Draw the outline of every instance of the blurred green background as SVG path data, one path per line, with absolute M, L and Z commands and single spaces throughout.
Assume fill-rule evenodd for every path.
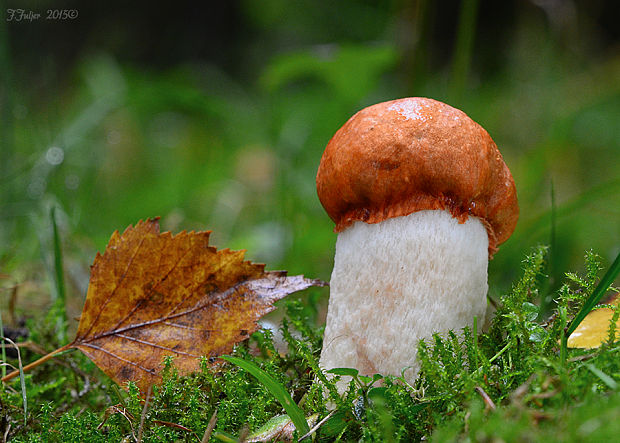
M 250 259 L 266 262 L 269 267 L 329 280 L 336 236 L 316 196 L 314 179 L 322 151 L 333 133 L 354 113 L 369 104 L 406 96 L 429 96 L 460 108 L 489 131 L 500 149 L 516 181 L 522 213 L 516 231 L 490 264 L 490 295 L 498 296 L 520 272 L 520 262 L 533 244 L 551 244 L 551 292 L 567 270 L 581 270 L 585 250 L 593 249 L 608 265 L 620 250 L 620 29 L 616 1 L 525 0 L 383 1 L 274 0 L 155 4 L 150 2 L 23 1 L 0 2 L 1 135 L 0 180 L 0 270 L 11 283 L 21 285 L 23 310 L 47 302 L 28 300 L 27 292 L 50 293 L 26 287 L 53 273 L 50 209 L 56 207 L 70 292 L 79 313 L 94 253 L 103 250 L 112 232 L 147 217 L 160 216 L 163 230 L 213 230 L 212 245 L 246 250 Z M 46 20 L 47 10 L 77 10 L 78 18 Z M 42 14 L 38 19 L 9 20 L 11 9 Z

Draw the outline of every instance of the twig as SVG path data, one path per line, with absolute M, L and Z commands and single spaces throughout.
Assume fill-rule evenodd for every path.
M 152 423 L 157 425 L 164 426 L 172 428 L 177 429 L 190 433 L 196 437 L 196 440 L 198 440 L 198 437 L 196 433 L 192 430 L 184 426 L 177 423 L 170 422 L 159 420 L 153 420 Z
M 8 440 L 8 438 L 7 438 L 11 428 L 11 424 L 9 422 L 6 427 L 5 431 L 3 435 L 3 443 L 6 443 Z
M 567 360 L 569 362 L 575 362 L 587 360 L 592 358 L 596 356 L 598 354 L 592 353 L 590 354 L 586 354 L 573 357 Z
M 468 411 L 465 416 L 464 419 L 464 435 L 470 434 L 469 433 L 469 426 L 471 414 L 471 411 Z
M 305 434 L 301 437 L 300 436 L 299 441 L 301 441 L 309 437 L 319 429 L 327 420 L 333 416 L 336 411 L 336 409 L 334 409 L 324 418 Z
M 145 419 L 151 394 L 152 386 L 149 386 L 142 411 L 140 420 L 140 424 L 138 429 L 138 433 L 137 442 L 140 443 L 142 440 L 142 436 L 144 424 Z
M 33 352 L 41 355 L 45 355 L 48 354 L 48 351 L 44 349 L 44 348 L 32 341 L 28 340 L 28 341 L 16 343 L 18 347 L 27 349 Z
M 202 439 L 200 443 L 206 443 L 208 442 L 217 422 L 217 408 L 212 415 L 209 422 Z
M 520 402 L 522 398 L 526 395 L 530 388 L 531 384 L 536 377 L 536 374 L 531 374 L 526 381 L 517 388 L 510 396 L 511 400 L 515 403 L 521 404 Z
M 105 410 L 103 420 L 97 427 L 98 430 L 102 428 L 105 424 L 109 418 L 111 416 L 118 413 L 125 417 L 129 422 L 132 434 L 133 436 L 133 430 L 132 421 L 134 417 L 130 414 L 122 404 L 114 405 L 109 407 Z M 135 435 L 134 438 L 135 440 Z
M 546 392 L 533 394 L 528 397 L 528 400 L 532 400 L 543 399 L 551 398 L 557 395 L 558 391 L 556 390 L 552 390 L 554 391 L 548 391 Z
M 475 390 L 478 392 L 482 398 L 487 408 L 491 410 L 495 410 L 496 408 L 495 404 L 494 403 L 487 393 L 484 391 L 482 387 L 476 385 Z
M 249 427 L 247 423 L 243 425 L 239 432 L 238 441 L 240 443 L 244 443 L 246 442 L 249 435 Z
M 132 420 L 134 419 L 133 415 L 124 408 L 120 409 L 116 408 L 114 412 L 115 413 L 117 412 L 121 414 L 129 423 L 130 431 L 134 440 L 137 441 L 137 439 L 134 432 L 133 424 Z

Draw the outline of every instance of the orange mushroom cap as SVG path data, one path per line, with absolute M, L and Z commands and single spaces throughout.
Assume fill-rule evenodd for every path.
M 426 98 L 406 98 L 377 104 L 359 111 L 344 124 L 331 139 L 322 156 L 316 179 L 318 196 L 327 213 L 336 224 L 335 231 L 340 232 L 357 221 L 377 223 L 389 218 L 408 215 L 421 210 L 447 210 L 463 224 L 470 215 L 480 218 L 486 226 L 489 239 L 489 256 L 493 255 L 499 245 L 508 239 L 516 227 L 519 211 L 514 181 L 496 145 L 486 131 L 461 111 L 438 101 Z

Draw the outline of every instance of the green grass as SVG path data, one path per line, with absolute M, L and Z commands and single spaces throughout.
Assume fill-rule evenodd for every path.
M 302 416 L 326 419 L 314 432 L 315 441 L 416 441 L 424 438 L 439 441 L 496 438 L 511 441 L 550 439 L 554 441 L 597 441 L 618 431 L 616 418 L 620 412 L 620 341 L 611 341 L 594 350 L 567 350 L 566 359 L 562 355 L 561 335 L 593 297 L 602 292 L 617 271 L 615 266 L 599 281 L 600 262 L 595 254 L 587 253 L 585 274 L 568 273 L 565 282 L 556 295 L 554 315 L 542 323 L 538 321 L 538 306 L 532 302 L 545 282 L 545 248 L 536 248 L 523 262 L 522 276 L 503 297 L 488 332 L 475 334 L 468 328 L 420 343 L 421 374 L 412 386 L 399 377 L 362 377 L 349 368 L 330 371 L 337 377 L 330 381 L 318 367 L 322 330 L 316 326 L 311 305 L 291 300 L 286 303 L 287 316 L 281 329 L 289 351 L 282 355 L 276 351 L 270 331 L 261 331 L 236 348 L 231 359 L 236 365 L 223 363 L 211 368 L 205 360 L 199 373 L 179 378 L 172 359 L 166 359 L 162 386 L 154 388 L 147 405 L 133 383 L 126 391 L 120 390 L 79 353 L 70 353 L 24 377 L 29 408 L 25 416 L 19 391 L 7 386 L 0 395 L 5 423 L 11 424 L 11 441 L 117 441 L 139 435 L 146 442 L 201 439 L 213 414 L 218 418 L 210 441 L 236 441 L 239 435 L 261 431 L 284 418 L 278 417 L 286 411 Z M 55 339 L 55 318 L 33 329 L 33 338 L 42 342 Z M 334 383 L 340 375 L 354 376 L 347 392 L 338 397 Z
M 231 356 L 221 356 L 223 360 L 236 365 L 253 375 L 262 385 L 266 387 L 282 406 L 294 424 L 297 430 L 303 435 L 310 431 L 303 412 L 292 399 L 284 387 L 255 365 L 250 362 Z

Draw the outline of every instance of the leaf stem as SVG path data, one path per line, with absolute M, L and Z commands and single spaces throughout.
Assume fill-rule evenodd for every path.
M 73 343 L 69 343 L 49 353 L 35 361 L 23 367 L 23 372 L 29 371 L 33 368 L 38 366 L 55 357 L 56 355 L 73 347 Z M 12 379 L 20 374 L 20 370 L 15 370 L 2 378 L 0 381 L 6 382 Z
M 502 349 L 489 360 L 489 363 L 491 363 L 498 358 L 510 347 L 512 343 L 510 341 L 509 343 L 505 345 Z

